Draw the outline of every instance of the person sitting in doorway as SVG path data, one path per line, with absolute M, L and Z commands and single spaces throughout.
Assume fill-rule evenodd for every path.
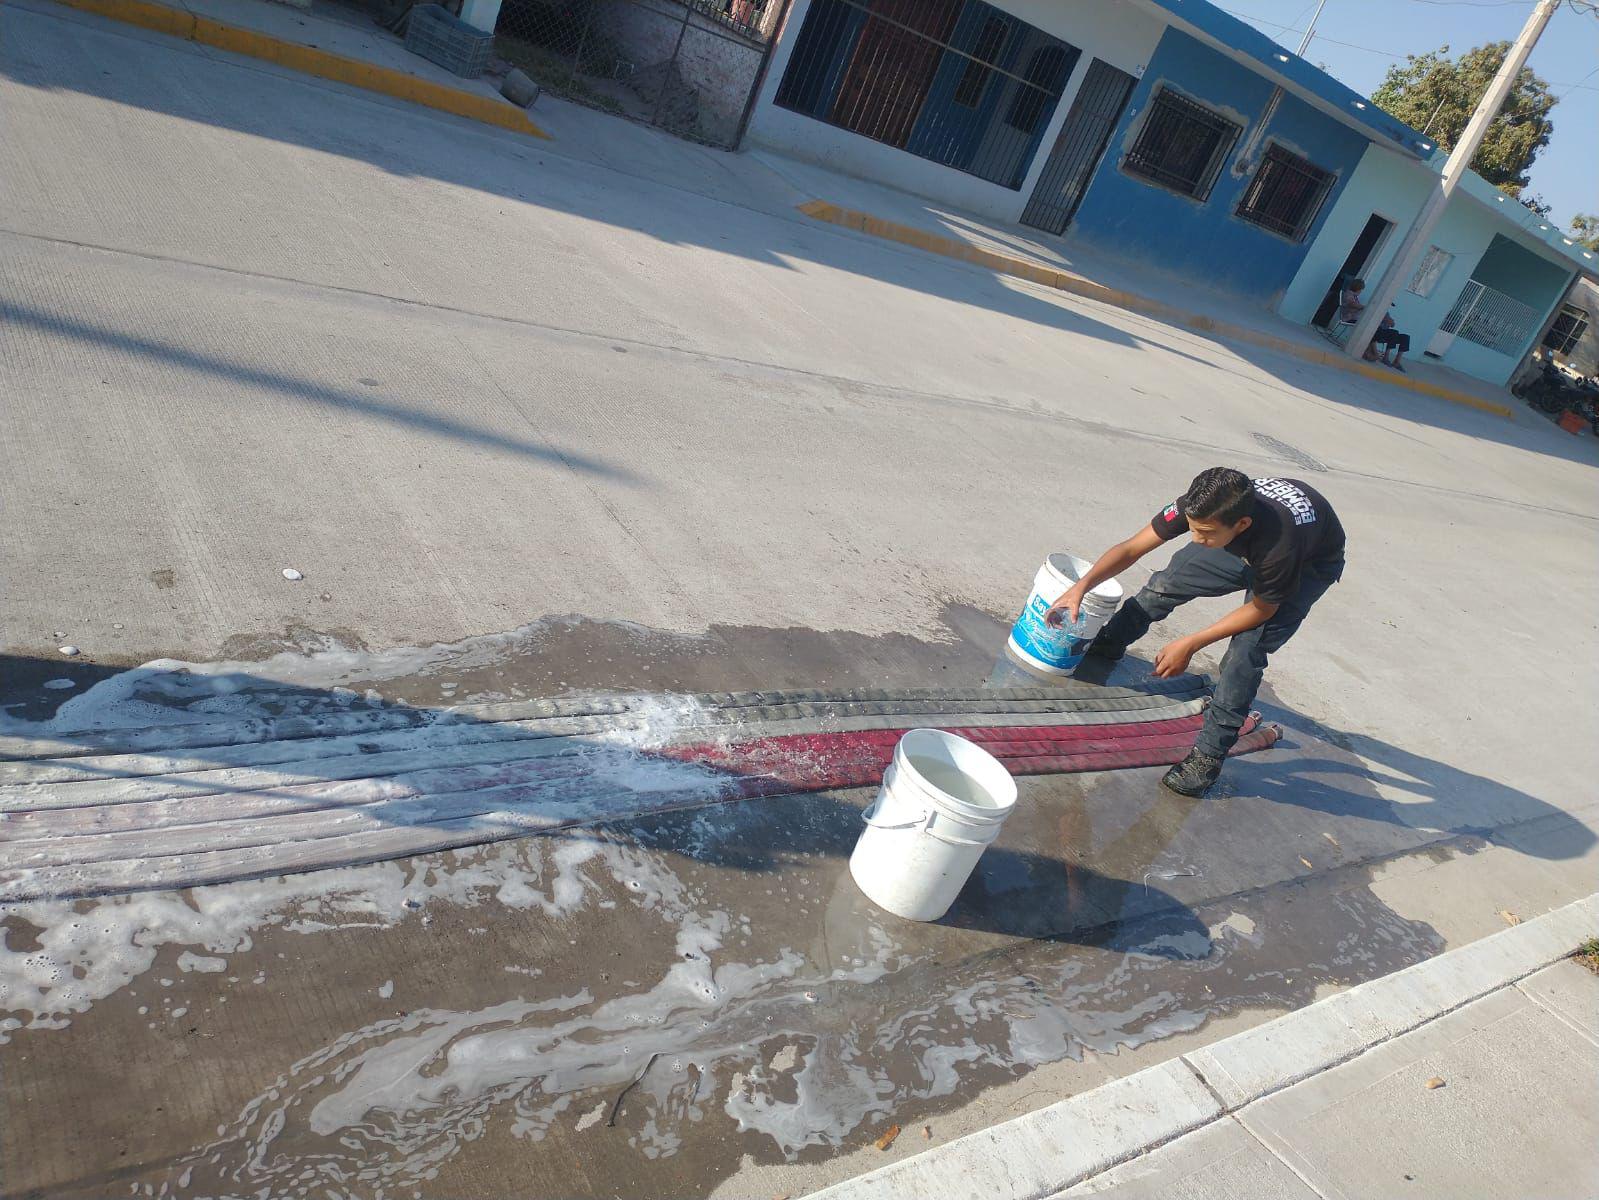
M 1379 361 L 1398 370 L 1402 373 L 1406 373 L 1402 363 L 1403 354 L 1409 351 L 1410 347 L 1409 335 L 1397 330 L 1391 313 L 1385 313 L 1377 331 L 1362 357 L 1369 361 Z M 1379 357 L 1376 351 L 1377 347 L 1382 347 L 1382 353 Z
M 1365 281 L 1357 276 L 1347 280 L 1340 294 L 1337 322 L 1352 324 L 1357 321 L 1365 306 L 1361 298 L 1361 294 L 1365 286 Z

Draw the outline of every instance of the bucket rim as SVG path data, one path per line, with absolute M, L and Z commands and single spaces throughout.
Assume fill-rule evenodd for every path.
M 985 749 L 970 740 L 937 728 L 920 728 L 907 731 L 895 746 L 893 765 L 922 793 L 941 815 L 971 825 L 996 825 L 1003 821 L 1015 807 L 1018 791 L 1015 780 L 1003 763 Z M 921 774 L 910 761 L 910 755 L 916 751 L 912 739 L 937 741 L 940 745 L 960 747 L 961 753 L 973 755 L 984 770 L 984 776 L 969 772 L 995 803 L 981 806 L 970 803 L 943 791 Z
M 1080 558 L 1068 551 L 1058 551 L 1047 555 L 1043 565 L 1062 586 L 1062 591 L 1069 590 L 1093 567 L 1091 561 Z M 1116 604 L 1126 595 L 1120 581 L 1113 578 L 1101 582 L 1085 595 L 1085 604 L 1094 602 Z M 1056 565 L 1055 559 L 1065 560 L 1071 571 L 1064 571 Z

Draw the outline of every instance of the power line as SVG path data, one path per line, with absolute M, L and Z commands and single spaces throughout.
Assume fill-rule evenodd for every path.
M 1341 41 L 1318 33 L 1315 40 L 1380 55 L 1392 61 L 1398 61 L 1403 56 L 1397 56 L 1386 50 Z M 1304 31 L 1293 26 L 1267 20 L 1233 9 L 1223 9 L 1231 14 L 1254 24 L 1267 26 L 1291 33 L 1303 33 Z

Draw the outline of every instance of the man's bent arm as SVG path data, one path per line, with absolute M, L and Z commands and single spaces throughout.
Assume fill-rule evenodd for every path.
M 1252 597 L 1241 606 L 1206 629 L 1168 644 L 1156 653 L 1154 673 L 1159 677 L 1172 678 L 1186 671 L 1193 655 L 1201 648 L 1260 626 L 1270 619 L 1278 609 L 1278 605 Z
M 1280 606 L 1251 597 L 1244 604 L 1209 627 L 1185 639 L 1197 650 L 1262 625 L 1275 614 Z
M 1162 540 L 1151 527 L 1146 525 L 1131 537 L 1105 551 L 1095 562 L 1081 580 L 1054 602 L 1050 612 L 1066 608 L 1073 621 L 1078 617 L 1074 607 L 1081 604 L 1081 598 L 1099 584 L 1114 577 L 1162 544 Z

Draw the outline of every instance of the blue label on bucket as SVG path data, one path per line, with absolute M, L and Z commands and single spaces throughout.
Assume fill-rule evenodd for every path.
M 1088 614 L 1080 609 L 1078 622 L 1052 627 L 1044 620 L 1051 602 L 1034 593 L 1011 629 L 1011 638 L 1020 650 L 1043 664 L 1056 669 L 1070 671 L 1080 662 L 1093 637 L 1088 632 Z

